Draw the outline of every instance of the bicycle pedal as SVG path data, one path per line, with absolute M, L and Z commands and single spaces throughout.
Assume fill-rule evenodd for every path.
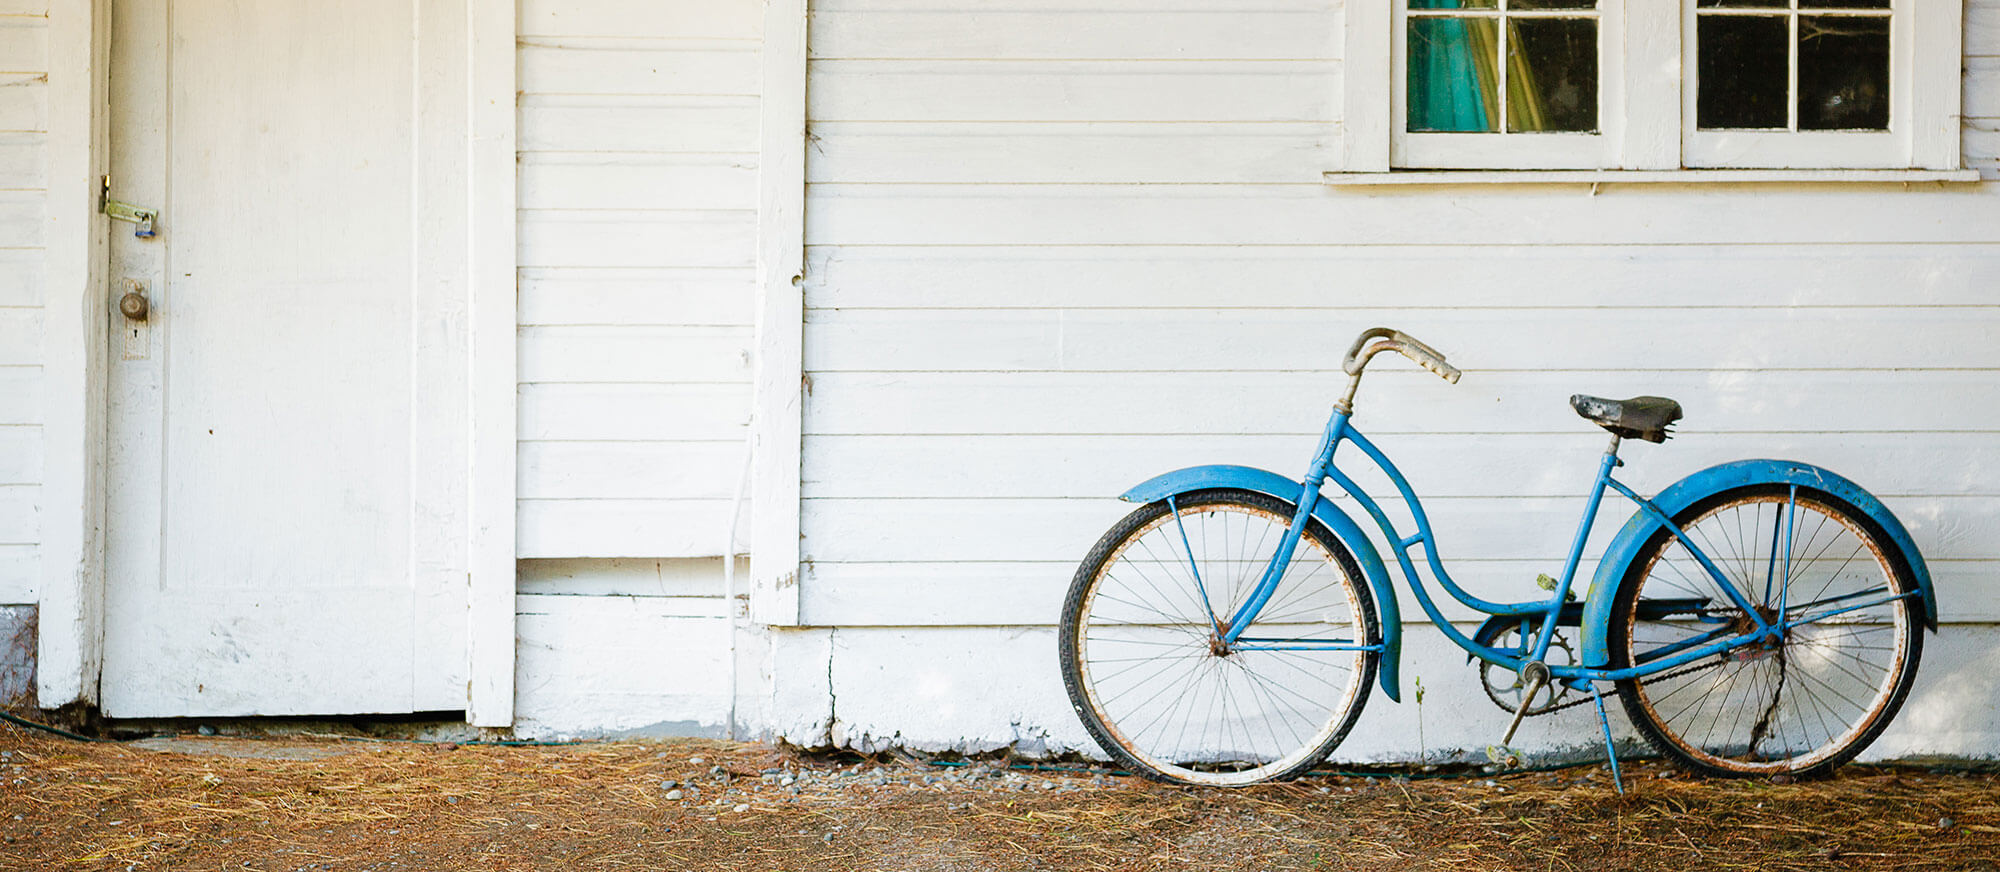
M 1518 749 L 1504 745 L 1488 745 L 1485 750 L 1486 755 L 1489 762 L 1505 769 L 1515 769 L 1522 768 L 1525 764 L 1525 754 Z

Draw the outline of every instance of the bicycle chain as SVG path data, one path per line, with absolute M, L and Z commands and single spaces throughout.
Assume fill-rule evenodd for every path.
M 1708 663 L 1689 667 L 1640 680 L 1641 684 L 1649 684 L 1694 673 L 1723 665 L 1723 661 L 1718 660 Z M 1531 716 L 1539 716 L 1553 713 L 1592 702 L 1595 695 L 1556 705 L 1536 712 Z

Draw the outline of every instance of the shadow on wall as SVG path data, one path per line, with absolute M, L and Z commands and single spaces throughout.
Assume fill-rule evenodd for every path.
M 0 606 L 0 708 L 19 709 L 33 706 L 34 699 L 35 660 L 37 647 L 37 609 L 33 606 Z

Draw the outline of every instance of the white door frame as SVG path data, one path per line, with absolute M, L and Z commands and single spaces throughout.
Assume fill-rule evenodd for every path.
M 108 158 L 107 123 L 109 0 L 50 0 L 47 225 L 43 341 L 44 441 L 37 695 L 43 708 L 96 703 L 102 659 L 108 346 L 107 221 L 96 213 Z M 516 447 L 515 118 L 515 7 L 512 0 L 418 0 L 430 4 L 462 4 L 462 16 L 440 8 L 438 20 L 462 23 L 469 54 L 466 227 L 470 241 L 462 275 L 468 290 L 469 477 L 468 632 L 468 721 L 479 726 L 508 727 L 513 713 Z

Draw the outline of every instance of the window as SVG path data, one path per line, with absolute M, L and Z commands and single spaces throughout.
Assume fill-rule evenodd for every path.
M 1351 0 L 1346 5 L 1344 171 L 1364 172 L 1400 169 L 1957 169 L 1962 0 Z

